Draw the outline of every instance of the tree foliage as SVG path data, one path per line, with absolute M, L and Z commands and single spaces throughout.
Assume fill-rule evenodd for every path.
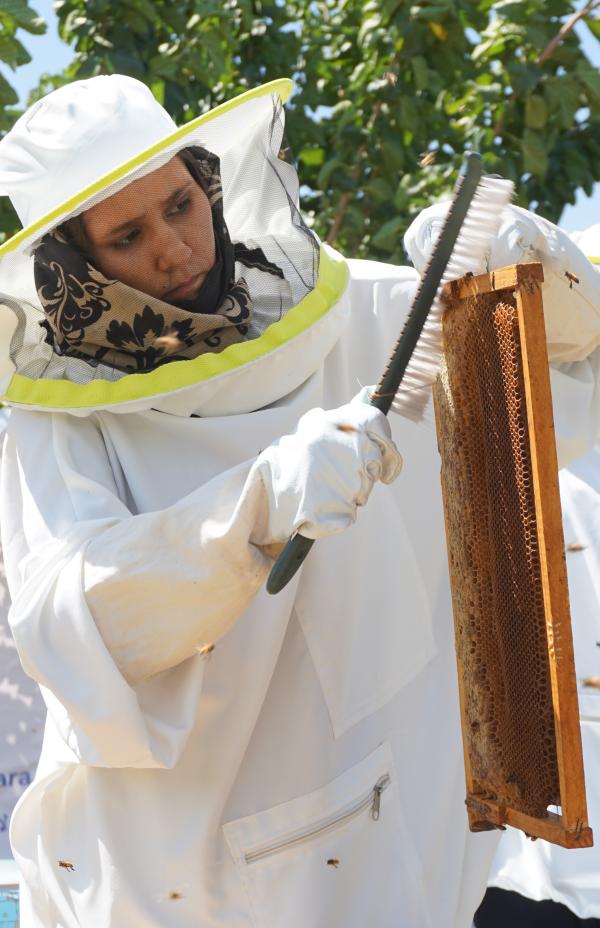
M 589 194 L 600 173 L 600 75 L 583 53 L 578 35 L 568 24 L 578 6 L 566 0 L 331 0 L 131 0 L 121 5 L 110 0 L 57 0 L 61 37 L 73 47 L 76 58 L 63 74 L 43 76 L 37 95 L 70 80 L 100 73 L 123 72 L 145 81 L 178 122 L 184 122 L 239 92 L 272 78 L 291 75 L 296 88 L 288 110 L 288 139 L 297 158 L 303 189 L 303 204 L 317 231 L 348 254 L 402 261 L 402 234 L 415 213 L 451 189 L 465 148 L 480 150 L 488 172 L 511 177 L 517 183 L 518 201 L 555 220 L 580 186 Z M 588 2 L 583 23 L 600 40 L 599 2 Z M 5 0 L 0 9 L 25 6 L 25 0 Z M 562 42 L 555 41 L 561 27 L 565 32 Z
M 14 71 L 19 67 L 30 62 L 31 57 L 17 35 L 20 29 L 32 34 L 43 34 L 46 30 L 46 24 L 28 4 L 26 0 L 0 0 L 0 63 Z M 0 134 L 6 133 L 20 113 L 18 107 L 19 97 L 7 78 L 0 74 Z M 17 225 L 18 221 L 10 203 L 5 199 L 0 205 L 0 231 L 12 231 Z

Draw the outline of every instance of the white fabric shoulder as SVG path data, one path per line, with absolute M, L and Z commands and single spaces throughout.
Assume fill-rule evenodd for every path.
M 375 283 L 386 280 L 393 280 L 400 283 L 408 283 L 418 281 L 419 273 L 415 268 L 408 266 L 402 266 L 364 259 L 346 259 L 352 281 L 368 281 Z

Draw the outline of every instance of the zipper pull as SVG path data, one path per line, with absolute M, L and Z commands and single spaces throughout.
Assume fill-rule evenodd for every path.
M 371 816 L 373 821 L 378 821 L 380 816 L 381 794 L 389 784 L 391 779 L 389 774 L 384 774 L 377 782 L 373 788 L 373 797 L 371 809 Z

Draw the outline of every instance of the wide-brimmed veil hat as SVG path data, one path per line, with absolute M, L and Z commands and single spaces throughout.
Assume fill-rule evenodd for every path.
M 145 399 L 175 393 L 198 383 L 218 379 L 248 364 L 255 364 L 311 327 L 333 307 L 344 289 L 347 274 L 343 262 L 324 250 L 299 213 L 297 175 L 283 155 L 283 105 L 293 87 L 286 78 L 255 88 L 179 127 L 143 83 L 123 75 L 106 75 L 65 85 L 37 102 L 26 111 L 0 143 L 0 195 L 9 196 L 24 228 L 0 246 L 0 394 L 6 402 L 43 409 L 64 409 L 83 412 L 96 408 L 137 409 Z M 47 233 L 136 180 L 160 168 L 180 152 L 200 145 L 220 158 L 225 218 L 232 240 L 257 249 L 282 271 L 283 284 L 276 290 L 273 275 L 249 275 L 255 306 L 253 328 L 248 339 L 219 353 L 171 363 L 145 374 L 127 374 L 104 365 L 60 356 L 45 342 L 41 328 L 43 312 L 34 287 L 32 254 Z M 254 398 L 252 402 L 271 401 L 271 394 Z

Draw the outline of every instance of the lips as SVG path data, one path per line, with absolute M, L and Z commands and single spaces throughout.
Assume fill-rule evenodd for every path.
M 166 296 L 172 299 L 179 299 L 194 295 L 202 280 L 202 274 L 196 274 L 181 283 L 176 287 L 167 292 Z

